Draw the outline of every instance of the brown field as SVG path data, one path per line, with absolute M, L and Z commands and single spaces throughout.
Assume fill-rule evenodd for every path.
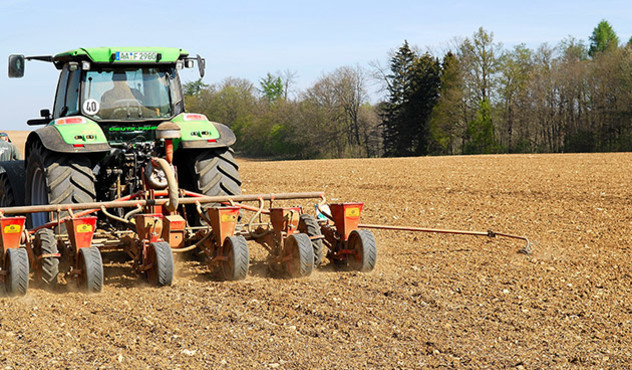
M 260 246 L 251 243 L 251 274 L 241 282 L 222 282 L 196 261 L 179 261 L 176 283 L 170 288 L 152 288 L 133 275 L 128 264 L 107 260 L 104 293 L 90 296 L 65 288 L 52 292 L 33 284 L 25 298 L 0 298 L 0 363 L 10 367 L 32 367 L 197 368 L 201 367 L 314 368 L 418 368 L 427 366 L 544 368 L 553 367 L 629 367 L 632 362 L 632 236 L 632 177 L 632 153 L 618 154 L 537 155 L 261 162 L 240 160 L 244 193 L 324 190 L 330 199 L 366 202 L 362 220 L 367 223 L 500 231 L 522 234 L 537 242 L 532 256 L 516 253 L 524 245 L 519 241 L 474 237 L 419 234 L 411 232 L 375 231 L 379 253 L 377 267 L 372 273 L 336 272 L 327 265 L 306 279 L 285 279 L 268 276 Z

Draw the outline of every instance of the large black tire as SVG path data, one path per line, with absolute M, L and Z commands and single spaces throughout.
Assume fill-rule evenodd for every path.
M 181 150 L 177 151 L 175 160 L 178 170 L 179 181 L 182 188 L 209 196 L 230 195 L 241 195 L 241 182 L 238 171 L 239 167 L 236 162 L 233 156 L 233 151 L 229 147 L 219 148 L 198 150 Z M 197 212 L 193 206 L 189 206 L 186 211 L 189 216 L 189 221 L 197 225 L 202 224 Z M 205 204 L 204 207 L 210 207 L 215 204 Z
M 102 258 L 100 251 L 97 247 L 91 246 L 92 247 L 82 248 L 79 251 L 79 268 L 81 272 L 79 279 L 79 287 L 87 293 L 97 293 L 102 292 L 104 276 Z
M 225 239 L 223 246 L 223 256 L 228 259 L 221 264 L 222 279 L 231 281 L 240 280 L 245 279 L 248 273 L 249 267 L 249 251 L 246 239 L 242 236 L 230 236 Z
M 169 286 L 173 284 L 174 270 L 174 265 L 173 256 L 170 245 L 166 242 L 162 241 L 151 243 L 148 249 L 148 261 L 152 266 L 147 272 L 147 279 L 150 284 L 161 287 L 164 286 Z
M 377 261 L 377 250 L 375 238 L 372 232 L 368 230 L 355 230 L 350 233 L 348 240 L 348 248 L 355 252 L 349 256 L 348 261 L 349 266 L 351 269 L 363 272 L 368 272 L 373 270 Z
M 9 179 L 8 174 L 2 172 L 0 175 L 0 208 L 16 206 L 16 203 L 12 188 Z
M 306 234 L 299 233 L 288 236 L 285 241 L 283 252 L 284 267 L 287 274 L 293 278 L 309 276 L 313 270 L 314 264 L 314 255 L 311 241 Z
M 7 273 L 5 276 L 5 289 L 8 296 L 22 296 L 26 294 L 29 282 L 29 263 L 27 251 L 23 248 L 11 248 L 6 251 L 4 266 Z
M 314 258 L 314 266 L 318 268 L 321 264 L 323 259 L 323 241 L 321 238 L 315 239 L 311 239 L 312 237 L 321 236 L 321 230 L 315 218 L 309 214 L 301 214 L 299 220 L 298 229 L 300 233 L 306 234 L 310 237 L 313 250 Z
M 45 284 L 53 286 L 57 284 L 57 276 L 59 272 L 59 258 L 54 256 L 53 255 L 58 253 L 57 240 L 54 233 L 51 229 L 40 229 L 35 233 L 34 252 L 36 258 L 40 264 L 40 278 Z
M 63 204 L 92 202 L 96 200 L 95 178 L 92 172 L 90 159 L 84 155 L 58 153 L 47 150 L 39 141 L 34 141 L 29 147 L 26 171 L 26 181 L 27 187 L 25 197 L 25 204 L 29 205 L 48 204 Z M 27 216 L 28 227 L 32 228 L 50 221 L 50 215 L 46 213 L 32 213 Z M 65 232 L 65 227 L 62 223 L 61 232 Z M 67 216 L 67 212 L 62 212 L 61 217 Z
M 0 162 L 0 207 L 20 206 L 24 204 L 25 172 L 23 159 L 18 161 L 4 161 Z

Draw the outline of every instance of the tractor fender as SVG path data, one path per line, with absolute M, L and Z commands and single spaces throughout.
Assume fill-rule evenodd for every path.
M 26 183 L 25 179 L 26 173 L 24 160 L 14 160 L 12 161 L 0 161 L 0 174 L 6 173 L 13 193 L 15 204 L 16 206 L 20 206 L 24 205 L 25 199 L 25 193 Z
M 236 136 L 229 127 L 223 124 L 215 122 L 208 122 L 216 129 L 219 134 L 219 138 L 209 139 L 211 140 L 205 138 L 187 139 L 183 137 L 182 141 L 179 144 L 179 148 L 186 149 L 214 148 L 223 147 L 228 147 L 232 145 L 236 142 Z
M 81 134 L 75 135 L 66 135 L 66 141 L 60 131 L 67 129 L 65 127 L 60 130 L 56 125 L 48 125 L 30 133 L 27 139 L 25 156 L 28 157 L 29 144 L 35 140 L 39 140 L 43 145 L 47 149 L 54 152 L 69 153 L 93 153 L 110 151 L 111 147 L 107 142 L 101 128 L 96 124 L 91 124 L 89 128 L 90 132 L 94 132 L 96 139 L 94 142 L 88 142 L 83 139 L 76 139 L 76 137 L 86 136 Z M 72 131 L 76 131 L 78 127 L 72 127 Z M 76 126 L 85 126 L 83 125 L 73 125 Z

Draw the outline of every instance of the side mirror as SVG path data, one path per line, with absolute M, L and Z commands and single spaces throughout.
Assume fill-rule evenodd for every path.
M 41 109 L 40 112 L 40 116 L 43 118 L 49 119 L 51 118 L 51 114 L 49 109 Z
M 197 55 L 197 60 L 200 76 L 202 78 L 204 77 L 205 71 L 205 59 L 203 58 L 199 55 Z
M 24 55 L 10 55 L 8 63 L 8 76 L 11 78 L 20 78 L 24 76 L 25 59 Z

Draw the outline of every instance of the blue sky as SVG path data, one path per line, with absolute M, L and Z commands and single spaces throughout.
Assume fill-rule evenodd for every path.
M 0 108 L 3 114 L 1 129 L 14 130 L 32 129 L 24 123 L 29 118 L 37 118 L 39 109 L 52 107 L 58 73 L 49 63 L 28 62 L 25 78 L 10 80 L 7 76 L 7 56 L 12 53 L 32 55 L 52 54 L 80 47 L 107 46 L 161 46 L 180 47 L 207 59 L 206 83 L 218 82 L 229 76 L 245 78 L 255 83 L 267 73 L 288 70 L 295 71 L 297 75 L 296 88 L 303 89 L 309 87 L 321 76 L 343 66 L 360 66 L 368 68 L 371 61 L 386 62 L 388 51 L 399 47 L 405 39 L 424 50 L 428 49 L 439 55 L 457 38 L 469 37 L 481 26 L 494 34 L 495 40 L 508 47 L 521 43 L 533 48 L 545 42 L 554 45 L 570 35 L 586 41 L 599 20 L 607 19 L 624 42 L 632 36 L 632 1 L 536 1 L 523 2 L 501 1 L 343 1 L 188 1 L 72 1 L 0 0 Z M 182 76 L 183 81 L 195 80 L 198 74 L 187 70 Z

